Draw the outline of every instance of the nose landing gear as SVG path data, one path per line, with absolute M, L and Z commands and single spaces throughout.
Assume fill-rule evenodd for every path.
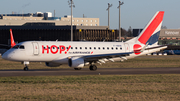
M 25 65 L 24 70 L 24 71 L 28 71 L 29 70 L 27 65 Z
M 24 71 L 28 71 L 29 70 L 28 67 L 29 61 L 25 61 L 23 62 L 25 66 L 24 69 Z

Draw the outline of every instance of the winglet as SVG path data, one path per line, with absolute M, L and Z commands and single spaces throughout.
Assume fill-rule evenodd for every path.
M 11 48 L 15 46 L 16 44 L 14 41 L 12 30 L 13 29 L 10 29 L 10 33 L 11 43 Z

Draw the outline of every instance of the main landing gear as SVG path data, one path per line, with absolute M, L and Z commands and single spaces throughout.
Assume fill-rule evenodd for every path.
M 92 63 L 89 67 L 90 70 L 92 71 L 96 71 L 97 70 L 97 66 L 96 65 L 92 65 Z M 81 70 L 83 68 L 74 68 L 74 70 Z
M 90 70 L 92 71 L 96 71 L 97 70 L 97 66 L 96 65 L 92 65 L 92 63 L 89 67 Z

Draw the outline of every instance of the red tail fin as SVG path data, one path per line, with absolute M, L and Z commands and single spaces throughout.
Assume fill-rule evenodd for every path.
M 11 43 L 11 48 L 15 46 L 16 44 L 14 41 L 12 30 L 13 29 L 10 29 L 10 33 Z

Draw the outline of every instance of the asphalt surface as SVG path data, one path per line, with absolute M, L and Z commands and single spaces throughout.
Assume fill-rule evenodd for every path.
M 19 76 L 52 76 L 69 75 L 123 75 L 140 74 L 180 74 L 180 67 L 178 68 L 177 66 L 176 68 L 172 67 L 167 67 L 169 68 L 99 68 L 95 71 L 91 71 L 87 68 L 83 68 L 82 70 L 66 69 L 33 69 L 28 71 L 20 70 L 0 70 L 0 77 L 4 77 Z

